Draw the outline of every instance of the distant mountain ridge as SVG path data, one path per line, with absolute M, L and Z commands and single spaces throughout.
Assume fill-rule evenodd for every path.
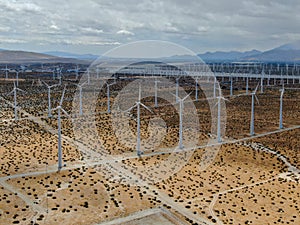
M 199 57 L 205 61 L 210 60 L 220 60 L 229 61 L 238 60 L 243 58 L 248 57 L 259 54 L 263 53 L 257 50 L 252 50 L 250 51 L 243 52 L 235 51 L 231 51 L 227 52 L 221 51 L 213 52 L 209 52 L 202 54 L 198 54 Z
M 50 51 L 48 52 L 43 52 L 43 54 L 51 55 L 53 56 L 67 58 L 71 58 L 85 60 L 94 60 L 100 57 L 98 55 L 90 54 L 78 54 L 66 52 L 60 51 Z
M 207 52 L 203 54 L 197 54 L 201 59 L 206 62 L 230 62 L 239 61 L 243 62 L 248 61 L 257 62 L 300 62 L 300 41 L 297 42 L 285 44 L 270 50 L 262 52 L 254 49 L 254 50 L 242 52 L 238 51 L 227 51 Z M 78 54 L 59 51 L 52 51 L 41 53 L 21 51 L 12 51 L 8 50 L 0 49 L 0 63 L 69 63 L 74 63 L 85 64 L 90 63 L 100 57 L 105 60 L 105 57 L 91 54 Z M 175 55 L 170 57 L 164 58 L 163 57 L 164 61 L 168 60 L 173 61 L 184 61 L 195 60 L 195 57 L 188 55 Z
M 80 61 L 76 59 L 72 59 L 59 57 L 40 53 L 33 52 L 19 51 L 2 50 L 1 52 L 0 50 L 0 63 L 6 64 L 15 63 L 74 63 L 79 63 Z
M 261 53 L 261 54 L 253 55 L 250 57 L 246 57 L 242 59 L 245 60 L 257 61 L 272 62 L 300 62 L 300 42 L 296 42 L 287 44 L 278 47 Z

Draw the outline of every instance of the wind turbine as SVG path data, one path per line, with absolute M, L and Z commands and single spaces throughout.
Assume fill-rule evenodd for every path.
M 59 68 L 59 78 L 58 76 L 59 80 L 59 85 L 63 84 L 62 83 L 62 68 Z
M 47 86 L 48 90 L 48 116 L 49 118 L 52 117 L 51 110 L 51 88 L 58 86 L 58 84 L 52 85 L 51 86 L 46 83 L 47 82 L 41 81 Z
M 109 84 L 106 82 L 107 88 L 107 113 L 110 113 L 111 112 L 110 105 L 110 86 L 115 85 L 113 84 L 117 84 L 116 83 L 115 79 L 113 83 Z
M 6 63 L 5 74 L 5 78 L 7 81 L 8 77 L 8 72 L 9 70 Z
M 264 93 L 264 78 L 265 74 L 264 70 L 262 70 L 261 77 L 260 91 L 260 93 Z
M 52 72 L 52 79 L 55 80 L 55 69 L 53 69 Z
M 18 88 L 19 80 L 19 72 L 20 71 L 16 70 L 16 85 Z
M 215 106 L 218 106 L 218 112 L 217 127 L 217 139 L 218 143 L 221 143 L 222 142 L 221 129 L 221 99 L 225 100 L 223 101 L 228 101 L 228 99 L 224 98 L 221 94 L 221 90 L 219 87 L 219 95 L 220 96 L 216 97 L 218 101 L 217 102 Z
M 280 99 L 280 108 L 279 123 L 279 129 L 283 129 L 283 114 L 282 116 L 283 112 L 283 99 L 284 91 L 285 91 L 284 87 L 279 91 L 281 92 Z
M 63 166 L 62 157 L 62 146 L 61 129 L 61 111 L 68 116 L 69 116 L 67 112 L 62 108 L 62 105 L 66 88 L 66 86 L 65 86 L 63 91 L 59 105 L 59 106 L 54 109 L 53 110 L 53 111 L 57 110 L 58 116 L 58 170 L 60 171 Z
M 178 103 L 178 99 L 179 85 L 179 81 L 180 77 L 179 77 L 177 78 L 176 79 L 176 97 L 175 95 L 176 99 L 176 103 Z
M 78 80 L 79 74 L 79 68 L 77 64 L 76 66 L 75 72 L 76 74 L 76 80 Z
M 17 105 L 17 90 L 22 92 L 26 92 L 24 90 L 17 88 L 15 83 L 14 81 L 14 86 L 13 90 L 7 95 L 11 95 L 13 92 L 14 98 L 14 112 L 15 120 L 18 120 L 18 116 Z
M 89 68 L 87 68 L 87 72 L 88 80 L 87 81 L 89 86 L 90 84 L 90 72 Z
M 255 133 L 254 132 L 254 110 L 255 104 L 255 100 L 256 98 L 257 102 L 259 102 L 257 97 L 256 94 L 259 84 L 258 84 L 255 89 L 251 94 L 252 98 L 251 105 L 251 114 L 250 129 L 250 134 L 252 137 Z
M 214 76 L 214 80 L 213 89 L 213 98 L 216 98 L 216 85 L 217 81 L 216 76 Z
M 183 116 L 184 102 L 191 94 L 191 93 L 189 94 L 182 99 L 178 97 L 179 107 L 179 149 L 183 149 L 184 148 L 183 143 Z
M 195 83 L 195 100 L 198 101 L 198 78 L 196 78 Z
M 249 85 L 249 77 L 247 75 L 246 80 L 246 95 L 248 95 Z
M 82 88 L 85 84 L 87 82 L 85 82 L 81 84 L 76 84 L 79 89 L 79 115 L 82 116 L 83 115 L 82 104 Z
M 231 75 L 230 80 L 230 96 L 233 96 L 233 78 Z
M 124 112 L 128 112 L 130 111 L 134 108 L 137 107 L 137 142 L 136 147 L 137 155 L 140 157 L 142 153 L 141 149 L 140 148 L 140 141 L 141 143 L 140 138 L 140 106 L 142 106 L 146 109 L 152 113 L 152 112 L 147 106 L 142 103 L 141 102 L 141 86 L 139 86 L 139 95 L 138 100 L 135 105 L 130 108 Z

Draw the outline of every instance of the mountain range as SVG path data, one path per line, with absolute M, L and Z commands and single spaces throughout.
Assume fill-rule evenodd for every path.
M 48 52 L 43 52 L 43 54 L 51 55 L 53 56 L 67 58 L 71 58 L 83 60 L 95 60 L 99 57 L 98 55 L 90 54 L 78 54 L 66 52 L 58 51 L 50 51 Z
M 226 51 L 208 52 L 197 55 L 205 62 L 234 62 L 238 61 L 245 62 L 300 62 L 300 40 L 299 42 L 289 43 L 267 51 L 262 51 L 254 50 L 242 52 L 238 51 L 232 51 L 224 52 Z M 77 54 L 65 52 L 56 51 L 52 51 L 40 53 L 33 52 L 17 51 L 12 51 L 8 50 L 0 49 L 0 63 L 47 63 L 74 63 L 83 64 L 89 63 L 99 57 L 98 55 L 88 54 Z M 191 57 L 184 55 L 177 55 L 170 57 L 170 60 L 185 61 Z
M 213 61 L 226 61 L 230 62 L 235 61 L 250 61 L 257 62 L 255 61 L 264 62 L 300 62 L 300 42 L 295 42 L 293 43 L 285 44 L 273 49 L 266 51 L 262 52 L 257 50 L 248 51 L 244 52 L 235 51 L 223 52 L 219 51 L 215 52 L 209 52 L 202 54 L 198 54 L 199 57 L 206 62 Z
M 86 63 L 86 61 L 74 58 L 70 58 L 54 56 L 53 55 L 40 53 L 33 52 L 9 50 L 5 50 L 1 49 L 0 52 L 0 63 L 3 64 L 16 64 L 37 63 L 76 63 L 81 64 Z

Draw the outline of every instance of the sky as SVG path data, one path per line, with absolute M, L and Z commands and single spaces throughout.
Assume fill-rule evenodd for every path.
M 288 43 L 300 41 L 300 0 L 294 0 L 217 0 L 115 0 L 49 0 L 45 1 L 35 0 L 0 0 L 0 49 L 6 49 L 42 52 L 51 51 L 64 51 L 83 54 L 89 53 L 100 55 L 111 49 L 130 42 L 145 40 L 156 40 L 169 41 L 185 47 L 197 53 L 203 53 L 209 51 L 223 51 L 236 50 L 243 51 L 255 49 L 266 50 Z

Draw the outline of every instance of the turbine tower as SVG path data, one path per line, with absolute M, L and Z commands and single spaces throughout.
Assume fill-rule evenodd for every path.
M 231 75 L 230 80 L 230 96 L 233 96 L 233 78 Z
M 62 105 L 66 88 L 66 86 L 65 86 L 63 91 L 59 105 L 59 106 L 52 110 L 55 111 L 57 110 L 58 116 L 58 171 L 60 171 L 63 166 L 62 155 L 62 146 L 61 129 L 61 111 L 68 116 L 69 116 L 67 112 L 62 108 Z
M 215 98 L 217 98 L 217 102 L 215 106 L 215 107 L 217 106 L 218 107 L 218 111 L 217 126 L 217 139 L 218 143 L 221 143 L 222 142 L 221 127 L 221 100 L 223 99 L 224 101 L 228 101 L 228 99 L 224 98 L 221 93 L 221 89 L 219 87 L 219 96 Z
M 77 63 L 75 71 L 76 75 L 76 80 L 78 80 L 79 74 L 79 68 Z
M 178 103 L 179 98 L 178 100 L 179 88 L 179 81 L 180 77 L 179 77 L 177 78 L 176 79 L 176 97 L 175 95 L 176 99 L 176 103 Z
M 9 70 L 6 63 L 5 74 L 5 78 L 7 81 L 8 77 L 8 72 Z
M 264 78 L 265 74 L 264 69 L 261 74 L 261 80 L 260 89 L 260 93 L 264 93 Z
M 198 78 L 196 78 L 195 83 L 195 100 L 198 101 Z
M 16 70 L 16 84 L 17 88 L 19 84 L 19 72 L 20 71 Z
M 254 113 L 255 109 L 254 110 L 255 104 L 255 100 L 256 98 L 257 102 L 259 102 L 257 97 L 256 94 L 259 84 L 258 84 L 255 89 L 251 94 L 252 98 L 251 105 L 251 114 L 250 129 L 250 134 L 252 137 L 255 133 L 254 132 L 254 118 L 255 120 L 254 115 L 255 117 Z
M 249 77 L 247 75 L 246 80 L 246 95 L 248 95 L 249 85 Z
M 284 87 L 279 91 L 281 92 L 280 99 L 280 108 L 279 123 L 279 129 L 283 129 L 283 99 L 284 91 L 285 91 Z

